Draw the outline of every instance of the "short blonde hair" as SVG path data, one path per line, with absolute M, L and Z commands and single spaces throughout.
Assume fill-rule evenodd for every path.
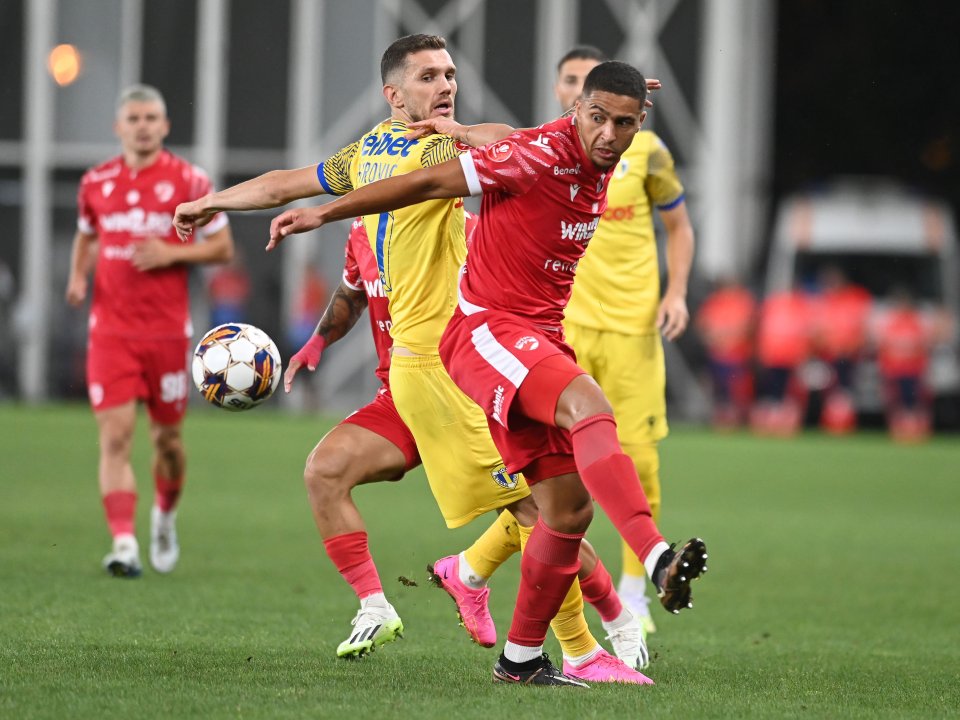
M 159 102 L 163 109 L 164 116 L 166 113 L 166 104 L 162 93 L 156 88 L 152 86 L 144 84 L 136 84 L 127 87 L 121 91 L 117 104 L 118 111 L 125 105 L 130 102 Z

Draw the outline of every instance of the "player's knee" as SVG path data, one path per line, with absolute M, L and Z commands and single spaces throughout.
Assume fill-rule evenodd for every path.
M 317 445 L 307 458 L 304 473 L 304 482 L 310 496 L 316 498 L 330 497 L 349 490 L 357 483 L 350 470 L 353 459 L 349 450 L 336 442 L 328 442 L 324 440 Z
M 102 429 L 100 433 L 100 440 L 101 454 L 112 457 L 120 457 L 124 458 L 129 456 L 132 444 L 133 430 L 123 427 L 108 427 Z
M 545 525 L 558 532 L 570 534 L 585 533 L 593 518 L 593 505 L 588 496 L 587 501 L 572 504 L 564 508 L 554 508 L 549 517 L 544 517 Z
M 562 392 L 557 403 L 556 418 L 558 426 L 567 429 L 581 421 L 597 415 L 606 414 L 613 415 L 613 409 L 600 387 L 593 378 L 585 374 L 577 377 Z

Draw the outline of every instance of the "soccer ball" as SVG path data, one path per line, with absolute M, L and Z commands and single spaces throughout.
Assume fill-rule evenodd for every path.
M 228 323 L 212 329 L 202 338 L 195 349 L 192 364 L 192 374 L 195 385 L 206 400 L 212 404 L 231 411 L 248 410 L 258 405 L 271 396 L 279 384 L 282 368 L 280 355 L 276 345 L 268 335 L 257 327 L 241 323 Z

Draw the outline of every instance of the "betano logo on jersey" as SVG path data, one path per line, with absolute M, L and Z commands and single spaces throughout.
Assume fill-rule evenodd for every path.
M 402 157 L 407 157 L 414 146 L 419 144 L 419 140 L 407 140 L 401 135 L 396 135 L 388 132 L 381 135 L 373 134 L 368 135 L 364 141 L 361 151 L 361 156 L 373 156 L 385 154 L 392 156 L 400 155 Z
M 101 216 L 99 222 L 101 229 L 106 232 L 115 233 L 125 232 L 134 235 L 149 235 L 166 236 L 171 232 L 173 216 L 168 212 L 145 212 L 142 208 L 136 207 L 124 212 L 117 212 Z
M 564 240 L 570 240 L 576 242 L 588 242 L 593 236 L 600 222 L 600 217 L 595 217 L 591 222 L 568 222 L 561 220 L 561 238 Z

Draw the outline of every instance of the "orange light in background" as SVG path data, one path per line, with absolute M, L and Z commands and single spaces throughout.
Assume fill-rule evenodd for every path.
M 61 86 L 67 86 L 74 82 L 81 72 L 81 57 L 79 51 L 71 44 L 61 44 L 51 50 L 48 57 L 48 69 L 56 83 Z

